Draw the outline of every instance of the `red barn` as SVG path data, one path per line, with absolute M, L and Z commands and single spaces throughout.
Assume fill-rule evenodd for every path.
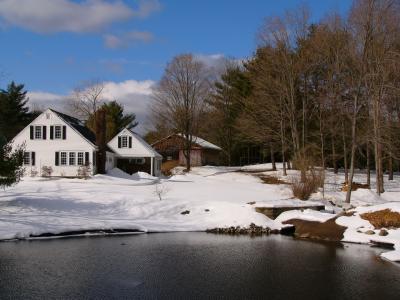
M 222 149 L 218 146 L 211 143 L 199 137 L 193 136 L 192 140 L 191 159 L 191 166 L 212 165 L 218 165 L 220 162 L 220 157 Z M 183 135 L 178 133 L 170 135 L 152 144 L 152 146 L 157 152 L 163 156 L 163 161 L 179 161 L 180 165 L 186 165 L 186 159 L 184 156 L 183 151 L 185 139 Z

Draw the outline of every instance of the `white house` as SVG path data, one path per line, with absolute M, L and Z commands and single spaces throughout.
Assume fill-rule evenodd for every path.
M 59 176 L 74 177 L 78 175 L 78 170 L 84 168 L 88 169 L 90 175 L 96 174 L 96 154 L 98 150 L 96 143 L 95 135 L 77 119 L 51 109 L 47 109 L 19 133 L 13 140 L 13 146 L 21 145 L 25 145 L 24 161 L 25 169 L 28 174 L 34 172 L 43 175 L 43 167 L 50 167 L 53 171 L 51 176 Z M 124 129 L 108 143 L 108 148 L 106 154 L 106 171 L 120 165 L 126 171 L 144 171 L 156 176 L 160 176 L 161 156 L 154 150 L 142 139 L 138 135 L 127 129 Z
M 162 156 L 158 153 L 138 135 L 129 129 L 125 128 L 118 134 L 107 144 L 110 152 L 107 152 L 107 163 L 117 167 L 130 174 L 140 171 L 145 171 L 152 175 L 159 176 L 161 173 Z

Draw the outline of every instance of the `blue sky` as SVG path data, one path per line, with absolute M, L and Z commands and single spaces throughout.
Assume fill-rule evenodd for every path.
M 237 58 L 249 57 L 256 48 L 256 33 L 266 16 L 280 15 L 287 9 L 294 8 L 304 2 L 311 10 L 313 19 L 317 20 L 325 15 L 329 10 L 334 9 L 344 14 L 351 5 L 351 1 L 341 0 L 278 1 L 258 0 L 241 1 L 237 0 L 158 0 L 139 1 L 105 0 L 0 0 L 0 34 L 1 46 L 0 69 L 0 88 L 11 80 L 27 84 L 26 88 L 32 93 L 32 99 L 41 102 L 36 97 L 54 95 L 54 101 L 58 101 L 57 95 L 66 95 L 83 80 L 98 79 L 115 84 L 114 89 L 118 90 L 118 84 L 126 82 L 145 88 L 160 78 L 166 63 L 177 54 L 191 52 L 211 61 L 221 56 Z M 117 92 L 114 97 L 124 96 Z M 148 83 L 144 86 L 139 85 L 144 82 Z

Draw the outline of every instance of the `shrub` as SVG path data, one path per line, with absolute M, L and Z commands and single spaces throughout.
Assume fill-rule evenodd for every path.
M 85 179 L 87 179 L 91 176 L 90 175 L 91 170 L 89 165 L 84 165 L 86 166 L 79 166 L 78 170 L 77 171 L 77 177 Z
M 51 177 L 52 173 L 53 173 L 53 170 L 51 166 L 43 166 L 42 169 L 42 177 Z
M 32 168 L 30 171 L 30 176 L 32 177 L 36 177 L 38 174 L 38 170 L 37 172 L 36 168 Z
M 324 172 L 322 171 L 317 171 L 313 168 L 310 172 L 306 173 L 304 180 L 301 180 L 301 177 L 297 176 L 291 177 L 291 189 L 294 197 L 303 200 L 308 200 L 312 193 L 317 192 L 320 187 L 323 187 L 325 179 Z

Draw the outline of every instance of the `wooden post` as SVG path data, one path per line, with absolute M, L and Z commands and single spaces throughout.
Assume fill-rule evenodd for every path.
M 153 162 L 154 158 L 152 156 L 150 159 L 150 169 L 151 167 L 150 171 L 150 175 L 153 176 Z

